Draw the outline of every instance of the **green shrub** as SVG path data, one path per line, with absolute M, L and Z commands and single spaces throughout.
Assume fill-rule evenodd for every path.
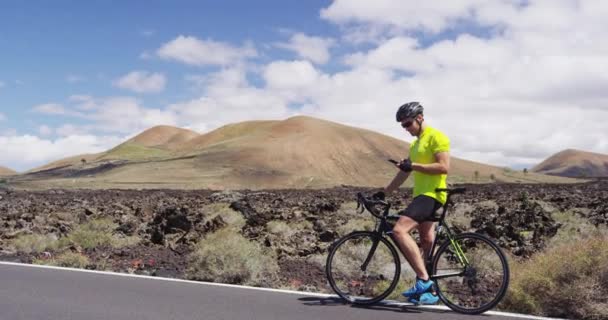
M 344 224 L 337 227 L 337 232 L 339 236 L 342 236 L 350 233 L 354 231 L 358 231 L 365 230 L 371 231 L 375 226 L 375 222 L 372 217 L 368 213 L 369 217 L 366 218 L 350 219 Z
M 608 294 L 608 237 L 601 235 L 595 237 L 553 247 L 546 252 L 539 254 L 527 261 L 511 264 L 512 270 L 512 278 L 509 290 L 500 307 L 501 309 L 523 313 L 555 317 L 560 317 L 582 319 L 608 319 L 608 302 L 605 298 Z
M 343 217 L 347 218 L 354 217 L 360 217 L 362 214 L 358 212 L 357 207 L 357 202 L 355 201 L 351 201 L 343 203 L 342 203 L 340 207 L 336 213 L 336 217 Z
M 52 235 L 28 234 L 24 235 L 21 235 L 11 241 L 10 242 L 10 246 L 16 250 L 16 251 L 30 254 L 31 253 L 40 253 L 44 251 L 51 250 L 55 250 L 58 244 L 56 236 Z
M 77 226 L 74 230 L 69 233 L 67 237 L 61 239 L 62 244 L 73 244 L 81 247 L 85 249 L 89 249 L 104 245 L 112 245 L 113 241 L 113 232 L 117 226 L 111 219 L 103 218 L 101 219 L 92 220 L 84 224 Z
M 60 239 L 59 240 L 59 247 L 65 247 L 69 245 L 74 245 L 86 249 L 90 249 L 102 246 L 110 246 L 114 248 L 118 248 L 128 246 L 135 245 L 140 242 L 141 238 L 134 236 L 126 237 L 114 234 L 114 230 L 119 226 L 110 219 L 106 218 L 99 218 L 101 219 L 92 220 L 84 224 L 78 226 L 65 237 Z
M 221 216 L 223 221 L 224 221 L 231 227 L 236 229 L 240 229 L 245 226 L 246 222 L 242 214 L 230 208 L 230 204 L 222 203 L 214 203 L 204 207 L 203 210 L 207 215 L 202 223 L 205 223 L 212 220 L 218 216 Z
M 267 223 L 266 226 L 269 233 L 276 235 L 284 239 L 288 239 L 290 238 L 300 231 L 305 230 L 312 230 L 313 228 L 312 223 L 306 220 L 295 222 L 290 222 L 289 224 L 283 221 L 277 220 L 272 220 Z
M 62 238 L 58 239 L 53 235 L 45 235 L 35 234 L 21 235 L 9 242 L 10 247 L 19 252 L 28 253 L 40 253 L 44 251 L 57 251 L 72 245 L 80 247 L 84 249 L 89 249 L 107 245 L 116 248 L 137 245 L 142 240 L 137 236 L 130 236 L 130 237 L 114 234 L 114 231 L 118 225 L 110 219 L 103 218 L 90 221 L 84 224 L 79 225 L 66 236 Z
M 237 284 L 270 286 L 275 278 L 278 271 L 278 267 L 274 253 L 264 249 L 254 242 L 248 240 L 230 228 L 224 228 L 208 236 L 197 244 L 195 251 L 189 256 L 189 266 L 185 274 L 188 279 Z
M 141 242 L 141 238 L 137 236 L 131 236 L 113 235 L 111 242 L 111 246 L 114 248 L 120 248 L 134 246 L 140 243 Z
M 288 237 L 292 236 L 295 232 L 297 230 L 294 230 L 285 222 L 277 220 L 272 220 L 274 221 L 269 221 L 267 224 L 267 228 L 268 232 L 284 237 Z
M 60 255 L 55 258 L 49 259 L 34 259 L 33 263 L 36 264 L 50 265 L 55 266 L 66 267 L 79 268 L 83 268 L 87 267 L 90 263 L 90 261 L 88 257 L 79 253 L 75 252 L 68 251 Z

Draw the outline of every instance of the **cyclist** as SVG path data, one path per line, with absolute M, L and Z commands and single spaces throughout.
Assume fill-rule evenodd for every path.
M 448 137 L 438 130 L 427 125 L 424 121 L 423 106 L 418 102 L 409 102 L 400 106 L 396 114 L 396 119 L 404 129 L 417 138 L 410 146 L 408 157 L 395 164 L 400 170 L 387 187 L 374 194 L 375 198 L 384 200 L 386 194 L 390 194 L 401 186 L 412 172 L 414 179 L 413 200 L 406 209 L 400 212 L 401 216 L 393 228 L 394 237 L 401 251 L 417 275 L 415 285 L 410 289 L 402 293 L 410 302 L 424 304 L 435 304 L 439 298 L 432 293 L 432 285 L 425 262 L 415 241 L 409 233 L 416 227 L 420 235 L 421 244 L 425 257 L 429 256 L 433 241 L 435 222 L 430 221 L 436 210 L 446 202 L 447 194 L 435 192 L 435 188 L 446 188 L 446 179 L 450 164 L 449 148 L 450 144 Z

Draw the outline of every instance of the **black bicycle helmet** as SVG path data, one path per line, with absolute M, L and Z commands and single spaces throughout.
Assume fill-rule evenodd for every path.
M 418 102 L 408 102 L 399 107 L 399 108 L 396 114 L 396 121 L 399 122 L 403 121 L 403 120 L 408 118 L 412 118 L 418 115 L 419 114 L 423 114 L 424 109 L 422 105 Z

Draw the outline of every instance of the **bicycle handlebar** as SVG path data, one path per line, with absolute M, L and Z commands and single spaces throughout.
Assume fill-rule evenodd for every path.
M 360 191 L 357 195 L 357 209 L 361 208 L 360 209 L 360 214 L 365 209 L 371 213 L 374 217 L 380 218 L 387 213 L 391 205 L 384 201 L 380 200 L 376 200 L 369 198 L 365 197 Z M 382 212 L 378 212 L 380 211 L 375 207 L 379 205 L 383 207 Z

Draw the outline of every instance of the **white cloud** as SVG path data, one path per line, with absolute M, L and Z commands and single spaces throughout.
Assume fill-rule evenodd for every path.
M 57 104 L 44 104 L 33 108 L 37 112 L 51 114 L 77 117 L 79 123 L 62 125 L 54 129 L 55 133 L 61 136 L 84 135 L 96 132 L 103 132 L 129 134 L 147 129 L 152 126 L 159 125 L 176 125 L 177 121 L 176 114 L 166 108 L 163 109 L 145 108 L 138 99 L 131 97 L 116 97 L 96 98 L 83 95 L 69 96 L 70 103 L 67 107 Z
M 459 23 L 466 21 L 475 21 L 481 24 L 495 24 L 506 20 L 513 21 L 519 14 L 526 2 L 535 3 L 544 3 L 551 7 L 561 7 L 568 11 L 567 1 L 541 1 L 533 0 L 529 1 L 521 0 L 508 1 L 504 0 L 493 1 L 477 0 L 455 0 L 447 2 L 434 2 L 422 3 L 412 0 L 381 0 L 372 2 L 363 0 L 335 0 L 331 5 L 321 11 L 321 17 L 332 22 L 348 26 L 367 25 L 374 27 L 396 28 L 400 29 L 436 33 L 450 28 Z M 557 11 L 543 11 L 541 20 L 550 20 Z
M 48 103 L 46 104 L 42 104 L 34 107 L 32 111 L 39 113 L 53 115 L 65 115 L 69 113 L 64 107 L 63 105 L 54 103 Z
M 166 83 L 166 79 L 164 75 L 160 73 L 152 73 L 145 71 L 133 71 L 122 77 L 114 81 L 114 85 L 118 87 L 140 93 L 157 93 L 163 91 L 165 87 Z
M 320 37 L 308 36 L 302 33 L 294 33 L 287 43 L 280 43 L 276 45 L 279 47 L 296 52 L 300 58 L 307 59 L 318 64 L 324 64 L 328 62 L 330 58 L 329 48 L 336 42 L 333 39 Z
M 390 108 L 390 112 L 381 112 L 375 117 L 364 117 L 369 108 L 362 104 L 348 112 L 354 123 L 363 123 L 395 136 L 404 135 L 399 129 L 382 129 L 377 120 L 382 116 L 387 120 L 400 101 L 419 100 L 428 108 L 427 120 L 448 133 L 452 139 L 454 153 L 464 158 L 501 165 L 531 165 L 560 150 L 571 147 L 608 154 L 608 138 L 603 127 L 608 120 L 608 94 L 604 88 L 608 87 L 608 43 L 600 40 L 607 37 L 608 23 L 603 17 L 608 11 L 608 4 L 598 1 L 571 2 L 563 1 L 532 1 L 528 3 L 508 1 L 454 1 L 449 4 L 406 1 L 382 1 L 372 4 L 362 1 L 338 1 L 322 12 L 322 17 L 342 25 L 347 35 L 366 29 L 390 31 L 369 50 L 346 55 L 343 60 L 353 71 L 332 74 L 328 96 L 313 100 L 314 112 L 339 117 L 337 108 L 348 108 L 339 101 L 362 90 L 368 95 L 367 100 L 394 101 L 392 107 L 378 102 L 379 109 Z M 442 40 L 423 46 L 419 42 L 429 34 L 446 30 L 466 23 L 485 29 L 484 37 L 462 33 L 449 40 Z M 367 90 L 356 85 L 364 79 L 351 79 L 353 87 L 342 85 L 335 87 L 337 78 L 346 77 L 357 70 L 373 70 L 379 77 L 368 84 Z M 399 19 L 407 11 L 409 19 Z M 366 97 L 359 97 L 356 101 L 366 101 Z M 338 101 L 326 102 L 337 97 Z
M 109 136 L 79 135 L 74 135 L 53 140 L 43 139 L 33 135 L 23 135 L 21 136 L 13 135 L 11 136 L 0 136 L 0 149 L 4 151 L 0 155 L 0 163 L 18 171 L 23 171 L 60 159 L 67 157 L 85 153 L 95 153 L 107 150 L 123 141 L 125 137 Z
M 128 134 L 144 130 L 152 126 L 159 125 L 175 125 L 177 122 L 174 112 L 158 109 L 152 109 L 143 107 L 137 99 L 129 97 L 113 97 L 111 98 L 101 99 L 97 102 L 93 113 L 88 116 L 89 119 L 95 122 L 95 129 L 110 132 L 119 132 Z
M 5 115 L 2 113 L 0 113 L 0 121 L 5 121 L 7 119 L 6 115 Z
M 275 61 L 266 66 L 263 73 L 264 78 L 268 86 L 272 88 L 283 89 L 299 89 L 313 86 L 320 75 L 319 73 L 309 61 Z
M 278 92 L 255 87 L 248 82 L 245 71 L 241 68 L 233 68 L 220 71 L 209 75 L 207 83 L 204 89 L 205 95 L 197 99 L 173 104 L 168 107 L 167 111 L 174 113 L 180 126 L 188 127 L 201 132 L 205 132 L 226 124 L 231 123 L 256 119 L 282 119 L 294 113 L 288 109 L 288 100 Z
M 95 101 L 93 97 L 88 95 L 73 95 L 68 98 L 68 102 L 69 101 L 76 104 L 75 108 L 80 110 L 85 111 L 93 110 L 95 107 Z
M 174 60 L 184 63 L 197 66 L 214 65 L 218 65 L 225 66 L 239 62 L 251 57 L 257 56 L 257 52 L 251 43 L 239 48 L 226 43 L 209 40 L 201 40 L 195 37 L 189 36 L 180 36 L 171 41 L 164 44 L 157 51 L 157 55 L 163 59 Z
M 55 133 L 60 137 L 67 137 L 72 136 L 85 135 L 90 134 L 89 132 L 93 130 L 94 129 L 90 126 L 84 126 L 69 124 L 65 124 L 60 126 L 55 129 Z
M 483 4 L 485 0 L 455 0 L 447 2 L 422 2 L 410 0 L 379 0 L 374 2 L 362 0 L 335 0 L 330 6 L 321 11 L 321 17 L 330 21 L 341 24 L 358 23 L 364 23 L 374 25 L 394 26 L 410 30 L 423 30 L 436 33 L 448 27 L 451 23 L 456 22 L 460 19 L 473 18 L 474 9 Z

